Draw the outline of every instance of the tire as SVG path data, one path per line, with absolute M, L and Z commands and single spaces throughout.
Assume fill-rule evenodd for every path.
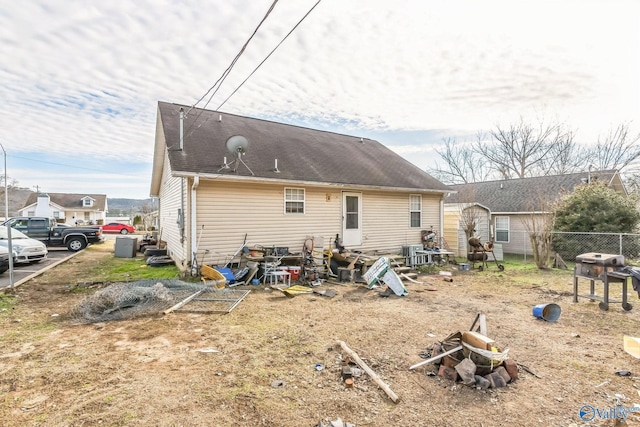
M 69 239 L 66 244 L 68 250 L 72 252 L 77 252 L 85 248 L 87 245 L 86 241 L 83 239 L 78 237 L 74 237 L 74 238 Z
M 128 230 L 126 229 L 121 229 L 120 234 L 121 234 L 125 235 L 128 234 Z
M 145 257 L 151 257 L 166 256 L 167 254 L 167 250 L 165 249 L 151 248 L 147 248 L 144 252 Z
M 170 265 L 174 265 L 174 261 L 168 256 L 152 256 L 147 259 L 146 264 L 150 266 L 151 267 L 160 267 Z

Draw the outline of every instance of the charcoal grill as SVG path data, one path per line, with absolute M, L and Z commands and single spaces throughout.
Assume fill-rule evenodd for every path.
M 599 306 L 601 310 L 608 310 L 610 303 L 622 303 L 622 308 L 626 311 L 632 310 L 632 305 L 627 302 L 627 284 L 628 280 L 631 275 L 622 271 L 625 267 L 625 260 L 623 255 L 596 253 L 585 253 L 577 256 L 574 271 L 574 303 L 578 303 L 578 297 L 588 298 L 592 301 L 600 301 Z M 612 283 L 622 283 L 622 300 L 609 300 L 609 285 Z M 590 294 L 578 294 L 578 278 L 585 278 L 590 280 Z M 595 291 L 595 281 L 603 282 L 603 296 L 597 295 Z

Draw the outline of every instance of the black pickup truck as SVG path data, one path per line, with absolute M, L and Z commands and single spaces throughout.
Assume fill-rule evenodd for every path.
M 66 246 L 69 251 L 76 252 L 85 248 L 88 244 L 104 242 L 104 237 L 100 226 L 78 227 L 72 227 L 65 224 L 58 224 L 54 218 L 38 217 L 13 217 L 2 223 L 2 225 L 11 227 L 22 232 L 31 238 L 39 240 L 46 244 L 49 247 L 59 247 Z

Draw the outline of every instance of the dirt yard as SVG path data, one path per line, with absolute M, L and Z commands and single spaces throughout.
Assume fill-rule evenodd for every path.
M 629 296 L 635 308 L 627 313 L 616 303 L 606 312 L 599 310 L 598 303 L 583 299 L 573 304 L 571 271 L 500 272 L 492 263 L 486 271 L 454 272 L 451 284 L 438 276 L 419 276 L 420 284 L 405 282 L 409 295 L 381 297 L 381 289 L 359 284 L 322 286 L 338 293 L 332 298 L 315 294 L 288 298 L 280 292 L 266 289 L 264 285 L 245 287 L 252 292 L 228 314 L 173 313 L 121 321 L 87 324 L 73 324 L 67 313 L 100 286 L 79 292 L 75 284 L 90 281 L 86 270 L 97 258 L 113 256 L 112 246 L 97 246 L 15 289 L 15 306 L 0 313 L 2 352 L 0 356 L 1 426 L 250 426 L 293 427 L 327 425 L 339 419 L 354 426 L 614 426 L 614 420 L 603 418 L 618 405 L 628 408 L 640 403 L 640 361 L 622 350 L 623 335 L 640 336 L 638 295 Z M 488 334 L 516 361 L 537 375 L 520 370 L 518 379 L 501 389 L 479 390 L 432 375 L 435 365 L 409 370 L 429 346 L 454 332 L 468 330 L 479 312 L 486 313 Z M 343 340 L 400 399 L 396 404 L 366 373 L 354 379 L 354 387 L 347 389 L 341 375 L 343 351 L 335 342 Z M 541 303 L 556 303 L 563 309 L 558 323 L 547 322 L 532 317 L 532 307 Z M 582 421 L 579 412 L 586 405 L 599 411 L 592 421 Z M 640 413 L 627 413 L 626 425 L 640 425 Z

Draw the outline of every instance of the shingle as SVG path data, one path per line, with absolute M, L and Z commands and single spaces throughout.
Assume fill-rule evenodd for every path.
M 502 180 L 463 184 L 451 185 L 452 189 L 458 191 L 445 199 L 445 203 L 470 203 L 477 202 L 487 207 L 493 212 L 529 212 L 537 210 L 535 206 L 540 197 L 553 201 L 558 200 L 562 195 L 573 191 L 576 186 L 585 182 L 589 178 L 607 183 L 618 173 L 614 170 L 587 172 L 506 180 Z
M 94 205 L 90 208 L 96 210 L 105 210 L 107 196 L 103 194 L 84 194 L 62 193 L 45 193 L 49 196 L 50 202 L 54 203 L 62 207 L 70 209 L 86 209 L 90 207 L 83 206 L 82 198 L 87 197 L 94 199 Z M 25 203 L 24 207 L 37 203 L 38 193 L 31 193 Z
M 395 153 L 377 141 L 264 120 L 207 110 L 193 109 L 185 119 L 183 151 L 179 146 L 179 109 L 189 110 L 188 106 L 159 102 L 159 111 L 165 135 L 172 171 L 177 172 L 208 174 L 224 173 L 242 176 L 251 176 L 249 170 L 240 163 L 236 173 L 232 171 L 219 171 L 225 155 L 229 163 L 236 157 L 226 149 L 226 142 L 232 135 L 243 135 L 249 142 L 249 147 L 242 159 L 257 177 L 296 181 L 403 188 L 421 190 L 449 191 L 449 187 Z M 277 158 L 279 174 L 273 171 Z

